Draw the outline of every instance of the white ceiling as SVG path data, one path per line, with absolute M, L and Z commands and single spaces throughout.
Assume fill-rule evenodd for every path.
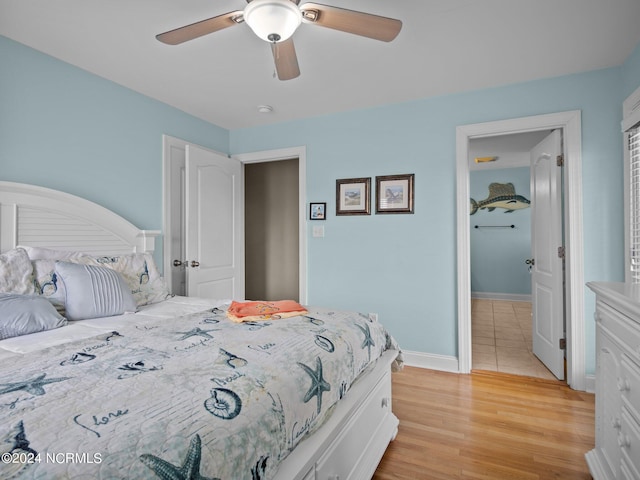
M 243 0 L 0 0 L 0 34 L 225 128 L 236 129 L 406 101 L 621 65 L 640 41 L 640 0 L 319 0 L 326 4 L 400 19 L 404 25 L 398 37 L 389 44 L 304 23 L 293 36 L 301 72 L 300 78 L 282 82 L 275 78 L 270 46 L 256 37 L 245 23 L 177 46 L 164 45 L 154 38 L 158 33 L 231 11 L 242 10 L 247 3 Z M 269 114 L 258 113 L 257 106 L 268 104 L 275 110 Z

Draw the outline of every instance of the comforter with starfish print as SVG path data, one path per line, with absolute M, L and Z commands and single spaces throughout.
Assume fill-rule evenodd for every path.
M 0 366 L 0 478 L 86 479 L 201 478 L 229 480 L 274 478 L 279 464 L 305 436 L 318 427 L 361 372 L 388 349 L 398 350 L 397 344 L 381 324 L 362 314 L 309 307 L 307 314 L 277 321 L 235 323 L 227 319 L 224 306 L 173 318 L 142 317 L 116 331 L 7 359 Z

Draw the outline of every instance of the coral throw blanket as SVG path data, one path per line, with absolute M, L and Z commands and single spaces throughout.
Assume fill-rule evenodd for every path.
M 239 323 L 248 321 L 272 320 L 302 315 L 308 313 L 307 309 L 298 303 L 292 300 L 281 300 L 279 301 L 257 301 L 239 302 L 233 301 L 227 311 L 227 316 L 235 322 Z

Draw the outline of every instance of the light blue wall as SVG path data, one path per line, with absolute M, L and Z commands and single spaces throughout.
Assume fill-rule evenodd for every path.
M 0 36 L 0 180 L 35 184 L 65 191 L 91 200 L 119 213 L 141 229 L 162 229 L 162 134 L 173 135 L 224 152 L 229 150 L 229 131 L 198 119 L 183 112 Z
M 118 212 L 142 228 L 161 229 L 161 134 L 166 133 L 224 152 L 239 153 L 304 145 L 307 149 L 307 201 L 327 201 L 329 212 L 324 239 L 309 237 L 308 283 L 311 303 L 377 312 L 406 350 L 447 355 L 457 355 L 455 181 L 455 128 L 459 125 L 569 110 L 582 110 L 585 271 L 585 280 L 621 280 L 623 276 L 623 253 L 621 102 L 639 83 L 640 57 L 637 49 L 623 67 L 303 120 L 266 127 L 227 131 L 11 41 L 0 36 L 0 179 L 38 184 L 83 196 Z M 335 179 L 400 173 L 416 173 L 415 215 L 373 215 L 366 217 L 335 217 Z M 594 372 L 593 298 L 587 295 L 585 306 L 587 349 L 587 372 Z
M 470 235 L 471 289 L 472 293 L 491 293 L 525 295 L 531 296 L 531 277 L 525 260 L 531 257 L 531 208 L 526 208 L 507 213 L 504 209 L 497 208 L 493 211 L 480 209 L 470 217 Z M 494 183 L 513 183 L 516 194 L 530 200 L 530 174 L 528 166 L 519 168 L 472 170 L 469 176 L 469 188 L 471 198 L 478 202 L 487 198 L 489 194 L 489 184 Z M 494 228 L 486 226 L 511 226 L 515 228 Z
M 309 238 L 309 302 L 376 312 L 405 349 L 447 355 L 457 355 L 456 238 L 456 191 L 455 130 L 461 125 L 563 111 L 582 110 L 583 157 L 585 280 L 623 280 L 622 145 L 619 126 L 621 118 L 621 68 L 613 68 L 580 74 L 309 119 L 265 127 L 231 131 L 231 152 L 238 153 L 305 145 L 307 149 L 307 189 L 309 201 L 327 201 L 329 214 L 324 238 Z M 335 217 L 335 180 L 341 178 L 364 177 L 398 173 L 416 173 L 415 214 L 360 217 Z M 585 302 L 587 354 L 587 372 L 594 372 L 593 299 Z

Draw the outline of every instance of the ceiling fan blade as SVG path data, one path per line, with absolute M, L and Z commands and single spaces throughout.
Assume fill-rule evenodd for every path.
M 277 74 L 280 80 L 289 80 L 299 76 L 300 72 L 294 45 L 292 38 L 290 38 L 282 42 L 272 43 L 271 46 Z
M 313 3 L 305 3 L 300 7 L 303 14 L 303 21 L 325 27 L 382 41 L 389 42 L 396 38 L 402 27 L 402 22 L 396 19 L 335 7 Z
M 243 21 L 242 11 L 234 11 L 204 20 L 166 32 L 156 35 L 157 40 L 167 44 L 175 45 L 233 26 Z

